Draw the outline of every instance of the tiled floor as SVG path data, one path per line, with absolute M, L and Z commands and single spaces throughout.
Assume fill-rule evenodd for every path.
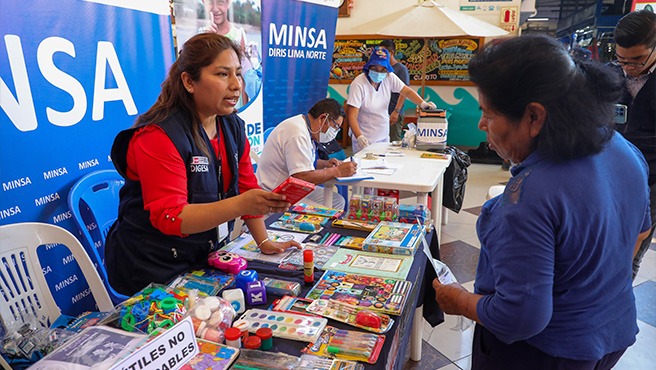
M 508 171 L 502 171 L 500 165 L 472 164 L 469 168 L 469 176 L 466 187 L 466 192 L 463 208 L 459 214 L 448 212 L 448 224 L 442 227 L 441 255 L 444 262 L 450 266 L 456 277 L 469 291 L 473 291 L 473 284 L 480 246 L 476 235 L 475 226 L 480 207 L 485 201 L 490 186 L 506 182 L 510 175 Z M 656 244 L 653 242 L 642 263 L 640 272 L 634 283 L 634 289 L 638 311 L 638 325 L 640 329 L 636 343 L 630 347 L 615 368 L 619 370 L 631 370 L 656 369 Z M 464 331 L 452 330 L 458 323 L 457 317 L 446 314 L 446 321 L 434 328 L 424 321 L 422 361 L 418 362 L 408 361 L 404 369 L 456 370 L 471 368 L 471 346 L 473 327 Z

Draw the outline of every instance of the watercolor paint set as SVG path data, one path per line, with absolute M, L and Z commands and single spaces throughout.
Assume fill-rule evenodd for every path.
M 289 313 L 277 312 L 259 309 L 248 309 L 238 320 L 233 323 L 234 327 L 254 333 L 261 328 L 271 328 L 273 336 L 293 340 L 308 342 L 315 342 L 319 337 L 327 324 L 328 319 Z
M 304 353 L 318 356 L 365 362 L 373 364 L 377 361 L 385 340 L 385 335 L 355 331 L 351 330 L 339 329 L 328 325 L 319 339 L 315 342 L 308 345 L 303 351 Z
M 394 320 L 388 315 L 382 313 L 378 313 L 368 310 L 358 310 L 357 307 L 349 305 L 339 301 L 318 299 L 313 301 L 306 309 L 307 312 L 318 315 L 351 325 L 352 326 L 380 334 L 385 333 L 393 326 Z

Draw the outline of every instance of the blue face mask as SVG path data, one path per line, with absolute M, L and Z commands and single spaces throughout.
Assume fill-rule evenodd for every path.
M 372 81 L 376 83 L 380 83 L 386 78 L 387 74 L 388 73 L 382 72 L 378 72 L 371 70 L 370 70 L 368 74 L 368 75 Z

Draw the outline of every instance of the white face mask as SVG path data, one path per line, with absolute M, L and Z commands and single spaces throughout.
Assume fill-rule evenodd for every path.
M 335 139 L 335 138 L 339 132 L 339 129 L 334 127 L 330 125 L 326 133 L 320 131 L 319 138 L 320 143 L 327 143 Z

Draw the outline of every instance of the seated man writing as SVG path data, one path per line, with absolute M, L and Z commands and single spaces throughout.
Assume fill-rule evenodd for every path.
M 270 191 L 290 176 L 316 184 L 320 184 L 337 177 L 352 176 L 356 171 L 357 165 L 353 162 L 342 162 L 333 158 L 328 160 L 316 159 L 317 150 L 316 142 L 325 143 L 332 141 L 338 133 L 345 116 L 343 108 L 336 100 L 328 98 L 315 103 L 307 114 L 300 114 L 285 120 L 276 126 L 269 136 L 264 146 L 256 175 L 260 186 L 264 189 Z M 317 188 L 301 201 L 306 204 L 323 205 L 323 188 Z M 333 208 L 342 209 L 345 204 L 344 198 L 337 193 L 333 193 Z

